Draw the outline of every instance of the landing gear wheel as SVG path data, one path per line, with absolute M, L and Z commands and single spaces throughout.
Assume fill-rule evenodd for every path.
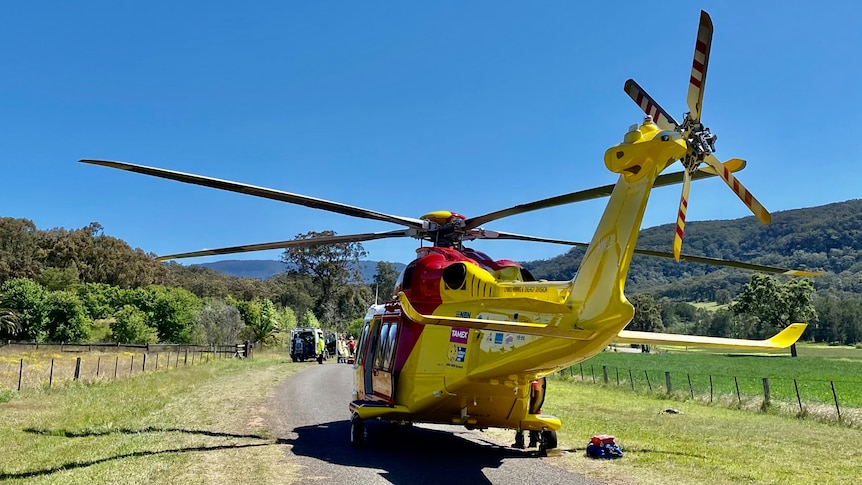
M 540 435 L 540 441 L 538 450 L 541 456 L 547 456 L 547 452 L 548 450 L 557 448 L 558 444 L 557 439 L 557 435 L 555 431 L 547 430 L 543 430 Z
M 350 434 L 350 442 L 352 446 L 357 447 L 361 447 L 365 440 L 365 433 L 366 435 L 365 425 L 362 419 L 356 414 L 354 414 L 351 419 Z

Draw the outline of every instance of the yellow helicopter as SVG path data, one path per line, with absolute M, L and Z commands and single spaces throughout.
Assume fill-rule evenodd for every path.
M 418 248 L 416 258 L 403 269 L 389 301 L 371 308 L 360 333 L 354 366 L 355 387 L 349 407 L 351 414 L 350 443 L 359 446 L 366 440 L 365 420 L 376 419 L 393 422 L 459 424 L 471 429 L 504 428 L 538 432 L 540 453 L 557 447 L 558 418 L 541 413 L 544 390 L 538 383 L 548 374 L 592 357 L 612 342 L 696 345 L 721 348 L 772 349 L 788 347 L 799 339 L 807 325 L 793 323 L 772 338 L 761 341 L 626 331 L 635 311 L 624 295 L 624 285 L 634 253 L 801 276 L 818 274 L 681 254 L 681 248 L 690 182 L 713 176 L 721 177 L 762 222 L 769 223 L 769 213 L 733 176 L 746 162 L 734 158 L 722 164 L 714 155 L 715 136 L 699 122 L 712 35 L 712 23 L 706 11 L 701 13 L 687 102 L 690 110 L 679 124 L 632 80 L 625 82 L 625 90 L 647 115 L 642 124 L 631 126 L 620 144 L 607 150 L 603 159 L 608 170 L 620 176 L 616 184 L 570 193 L 470 218 L 450 211 L 436 211 L 417 218 L 397 216 L 303 195 L 202 176 L 115 161 L 80 160 L 89 163 L 307 206 L 351 216 L 394 223 L 407 228 L 384 232 L 326 236 L 181 253 L 159 257 L 169 259 L 404 237 L 413 237 L 432 244 Z M 603 196 L 610 198 L 590 243 L 582 243 L 487 230 L 481 225 L 504 217 Z M 538 281 L 522 266 L 511 260 L 496 260 L 464 244 L 475 239 L 503 239 L 577 245 L 588 248 L 575 277 L 569 281 Z M 673 254 L 636 249 L 636 240 L 652 187 L 683 183 Z M 684 171 L 661 175 L 675 160 L 683 163 Z

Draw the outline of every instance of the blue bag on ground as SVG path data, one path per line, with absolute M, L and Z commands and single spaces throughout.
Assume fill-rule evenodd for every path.
M 623 457 L 623 453 L 621 449 L 615 442 L 615 437 L 610 435 L 597 435 L 592 437 L 590 442 L 587 446 L 586 451 L 587 455 L 593 458 L 606 458 L 610 459 Z

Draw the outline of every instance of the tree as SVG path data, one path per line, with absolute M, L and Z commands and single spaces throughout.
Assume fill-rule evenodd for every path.
M 136 305 L 148 315 L 147 324 L 158 329 L 159 338 L 160 342 L 185 343 L 191 342 L 195 334 L 196 317 L 198 310 L 202 305 L 202 301 L 192 293 L 182 288 L 168 288 L 157 286 L 150 286 L 145 290 L 150 294 L 147 302 L 142 302 Z
M 238 309 L 234 306 L 227 304 L 224 300 L 218 299 L 208 299 L 198 313 L 197 316 L 198 321 L 204 333 L 207 343 L 212 344 L 230 344 L 235 343 L 240 332 L 244 328 L 244 323 Z
M 628 325 L 628 329 L 633 330 L 654 332 L 659 332 L 664 330 L 661 314 L 661 306 L 651 295 L 644 293 L 639 293 L 630 296 L 629 300 L 635 308 L 634 316 L 632 320 Z
M 0 217 L 0 283 L 17 278 L 33 278 L 41 272 L 42 265 L 38 256 L 38 240 L 39 232 L 33 222 L 27 219 L 20 219 Z
M 80 282 L 78 271 L 74 261 L 70 266 L 63 268 L 49 267 L 44 269 L 38 278 L 38 282 L 47 289 L 52 291 L 57 290 L 74 289 Z
M 18 315 L 11 309 L 2 308 L 0 311 L 0 335 L 7 336 L 5 335 L 14 336 L 22 329 L 18 320 Z
M 298 322 L 298 327 L 306 327 L 321 328 L 320 322 L 317 318 L 311 311 L 308 311 L 302 315 Z
M 260 342 L 265 345 L 273 342 L 277 333 L 282 330 L 282 325 L 279 319 L 279 313 L 274 305 L 270 300 L 262 299 L 254 299 L 256 300 L 244 302 L 237 302 L 237 307 L 246 327 L 243 331 L 243 334 L 255 342 Z
M 4 282 L 0 289 L 0 307 L 14 311 L 17 315 L 19 324 L 21 329 L 17 336 L 22 339 L 27 340 L 44 341 L 47 337 L 46 325 L 47 319 L 45 311 L 45 302 L 46 292 L 44 288 L 33 280 L 26 278 L 18 278 Z
M 46 320 L 46 337 L 49 342 L 81 342 L 87 339 L 91 324 L 81 301 L 74 291 L 65 290 L 47 292 L 44 305 Z
M 123 293 L 128 291 L 115 286 L 108 285 L 103 283 L 87 283 L 77 287 L 77 293 L 82 302 L 87 313 L 92 320 L 97 320 L 110 318 L 117 310 L 123 306 Z
M 748 284 L 743 286 L 743 291 L 731 305 L 731 311 L 736 315 L 751 318 L 757 323 L 756 330 L 756 337 L 761 338 L 767 337 L 766 333 L 785 328 L 792 323 L 815 321 L 817 317 L 812 301 L 813 285 L 809 279 L 799 279 L 786 284 L 781 283 L 771 276 L 760 274 L 753 274 Z M 792 355 L 796 355 L 795 344 L 791 349 Z
M 143 344 L 154 343 L 158 341 L 158 330 L 146 324 L 146 314 L 139 309 L 131 305 L 125 305 L 113 315 L 115 319 L 110 326 L 113 335 L 117 342 L 131 344 Z
M 381 261 L 376 264 L 376 271 L 373 278 L 374 284 L 373 289 L 376 303 L 381 300 L 387 300 L 394 295 L 395 285 L 399 275 L 393 264 L 388 262 Z
M 295 268 L 294 272 L 308 274 L 321 292 L 315 302 L 314 311 L 328 326 L 334 326 L 337 322 L 354 316 L 345 314 L 335 300 L 339 292 L 348 284 L 361 282 L 361 276 L 359 272 L 359 259 L 368 255 L 361 244 L 357 242 L 330 244 L 318 244 L 310 246 L 288 248 L 283 252 L 282 261 Z M 295 240 L 302 240 L 335 236 L 335 231 L 311 232 L 297 235 Z

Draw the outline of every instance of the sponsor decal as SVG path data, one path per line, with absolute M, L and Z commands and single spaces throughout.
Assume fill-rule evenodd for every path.
M 465 328 L 457 327 L 453 327 L 451 331 L 450 338 L 450 342 L 459 343 L 468 343 L 469 329 Z
M 457 345 L 453 345 L 449 350 L 448 355 L 448 359 L 450 363 L 464 363 L 466 355 L 467 348 Z M 448 364 L 449 366 L 456 367 L 462 367 L 459 365 Z
M 456 311 L 455 316 L 459 318 L 471 318 L 471 313 L 468 311 Z
M 494 336 L 494 344 L 502 345 L 504 337 L 503 333 L 495 333 Z

